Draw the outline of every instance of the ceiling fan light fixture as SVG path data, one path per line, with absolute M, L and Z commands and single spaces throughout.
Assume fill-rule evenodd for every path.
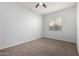
M 40 2 L 34 7 L 37 8 L 39 6 L 44 6 L 42 7 L 47 8 L 46 4 L 42 2 Z

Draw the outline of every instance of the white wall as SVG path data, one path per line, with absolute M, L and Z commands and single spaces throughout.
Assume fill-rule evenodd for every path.
M 23 43 L 29 41 L 33 40 L 31 39 L 36 39 L 41 37 L 42 35 L 42 16 L 39 14 L 33 12 L 21 6 L 16 3 L 2 3 L 1 1 L 0 6 L 0 49 L 1 49 L 12 46 L 18 44 Z
M 77 3 L 77 13 L 76 11 L 77 15 L 77 44 L 78 54 L 79 52 L 79 3 Z
M 76 10 L 75 6 L 67 9 L 66 9 L 56 12 L 50 14 L 44 15 L 43 19 L 44 17 L 44 22 L 43 20 L 44 24 L 44 28 L 43 33 L 44 33 L 44 37 L 56 39 L 63 40 L 63 41 L 76 42 Z M 52 19 L 54 17 L 62 17 L 63 23 L 62 27 L 62 31 L 51 31 L 49 30 L 48 21 L 51 17 Z

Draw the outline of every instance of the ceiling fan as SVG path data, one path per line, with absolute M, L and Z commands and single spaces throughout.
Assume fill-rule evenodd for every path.
M 45 5 L 46 4 L 41 2 L 39 3 L 34 7 L 37 8 L 39 6 L 44 6 L 42 7 L 47 8 L 47 6 Z

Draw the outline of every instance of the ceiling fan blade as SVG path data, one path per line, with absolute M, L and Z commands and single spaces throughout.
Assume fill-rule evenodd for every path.
M 46 8 L 46 5 L 43 3 L 44 8 Z
M 39 2 L 35 7 L 36 9 L 39 5 Z

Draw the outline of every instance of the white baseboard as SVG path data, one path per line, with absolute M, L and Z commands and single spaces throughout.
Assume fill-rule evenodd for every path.
M 43 37 L 47 38 L 54 39 L 62 41 L 68 41 L 66 42 L 77 43 L 72 41 L 66 40 L 64 40 L 60 38 L 54 38 L 46 36 Z
M 11 47 L 18 45 L 29 42 L 37 39 L 41 38 L 43 37 L 36 37 L 38 38 L 34 38 L 30 40 L 22 42 L 18 42 L 14 44 L 10 45 L 6 45 L 6 46 L 0 48 L 0 50 L 5 49 Z
M 0 50 L 11 47 L 21 44 L 29 42 L 36 39 L 43 38 L 41 37 L 36 37 L 38 38 L 34 38 L 30 40 L 30 38 L 28 41 L 20 42 L 14 43 L 16 44 L 8 45 L 4 46 L 0 48 Z M 57 38 L 46 37 L 45 38 L 55 39 Z M 64 41 L 66 40 L 62 40 L 60 41 Z M 71 42 L 69 41 L 68 41 L 66 42 Z M 73 42 L 71 43 L 76 43 L 74 42 Z M 79 48 L 78 51 L 79 53 Z M 59 38 L 58 40 L 60 40 Z

